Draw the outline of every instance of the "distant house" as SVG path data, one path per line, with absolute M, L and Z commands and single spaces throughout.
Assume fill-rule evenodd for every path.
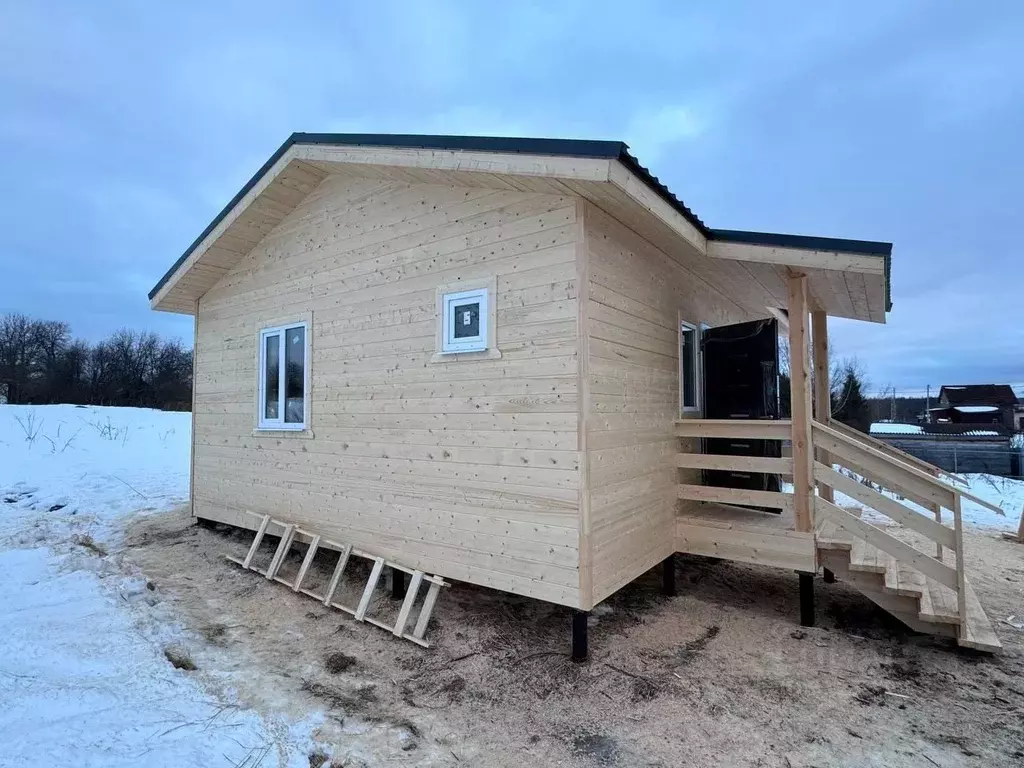
M 1008 385 L 946 385 L 941 387 L 939 397 L 939 406 L 929 410 L 929 422 L 933 424 L 994 424 L 1001 425 L 1010 430 L 1017 429 L 1018 400 L 1012 388 Z

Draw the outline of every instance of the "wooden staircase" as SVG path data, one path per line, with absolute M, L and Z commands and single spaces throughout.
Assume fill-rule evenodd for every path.
M 915 631 L 955 638 L 960 646 L 987 652 L 1000 651 L 1001 644 L 970 583 L 965 578 L 963 591 L 966 605 L 966 621 L 962 625 L 956 592 L 864 540 L 848 533 L 831 520 L 824 518 L 817 523 L 816 542 L 820 564 L 835 574 L 838 579 L 850 584 L 882 608 Z M 877 529 L 882 536 L 893 538 L 881 529 Z M 857 509 L 845 509 L 849 514 L 857 514 Z
M 689 473 L 678 483 L 677 496 L 688 505 L 676 523 L 676 551 L 790 568 L 806 573 L 825 567 L 915 630 L 955 638 L 961 646 L 992 652 L 1002 647 L 967 578 L 962 505 L 964 499 L 1000 512 L 996 506 L 962 489 L 963 480 L 837 422 L 811 420 L 803 460 L 696 453 L 693 439 L 783 440 L 792 435 L 795 455 L 800 440 L 791 421 L 755 420 L 681 419 L 676 422 L 675 435 L 687 441 L 676 456 L 676 467 Z M 711 470 L 792 475 L 794 491 L 772 492 L 694 484 L 693 471 Z M 779 509 L 778 526 L 764 525 L 765 515 L 750 507 Z M 861 518 L 861 510 L 870 510 L 870 519 L 887 518 L 889 529 L 873 525 Z M 809 482 L 796 483 L 802 473 Z

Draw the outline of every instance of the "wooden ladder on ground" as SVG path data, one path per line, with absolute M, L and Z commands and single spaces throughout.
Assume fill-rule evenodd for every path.
M 962 497 L 993 509 L 992 505 L 939 479 L 939 470 L 840 425 L 813 423 L 814 446 L 820 451 L 813 468 L 820 495 L 815 497 L 815 536 L 819 563 L 916 631 L 952 637 L 963 647 L 990 652 L 1001 650 L 1001 643 L 966 576 L 961 509 Z M 897 537 L 861 518 L 861 507 L 840 506 L 834 502 L 838 492 L 904 528 L 908 535 Z M 923 538 L 929 543 L 929 551 L 923 551 L 910 541 Z M 942 509 L 951 511 L 953 526 L 944 525 Z
M 345 544 L 338 543 L 289 523 L 275 520 L 268 515 L 263 517 L 244 560 L 225 554 L 226 559 L 287 587 L 352 616 L 358 621 L 371 623 L 399 637 L 425 647 L 431 647 L 424 637 L 441 588 L 449 586 L 441 577 L 410 568 Z M 368 614 L 373 595 L 385 566 L 412 575 L 394 626 L 390 625 Z M 344 573 L 353 556 L 371 560 L 372 565 L 368 579 L 356 605 L 345 605 L 335 600 L 341 586 Z M 338 552 L 338 559 L 330 580 L 322 594 L 301 587 L 319 549 Z M 295 579 L 291 582 L 279 576 L 280 569 L 297 539 L 307 539 L 309 543 Z M 271 528 L 280 532 L 280 541 L 266 570 L 252 564 L 265 536 Z M 411 632 L 405 632 L 423 583 L 429 585 L 421 604 L 415 625 Z

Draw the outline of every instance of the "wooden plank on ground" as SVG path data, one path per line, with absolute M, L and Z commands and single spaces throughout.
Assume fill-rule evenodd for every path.
M 287 524 L 284 529 L 277 549 L 270 565 L 265 573 L 266 580 L 273 580 L 282 564 L 285 557 L 290 549 L 296 526 L 293 524 Z
M 401 608 L 394 627 L 392 631 L 396 635 L 401 637 L 404 633 L 404 629 L 419 591 L 424 576 L 423 572 L 417 570 L 413 575 L 411 579 Z
M 262 519 L 252 544 L 247 554 L 241 564 L 246 569 L 250 568 L 253 559 L 261 543 L 271 519 L 270 515 L 265 515 Z
M 413 632 L 413 637 L 417 639 L 422 640 L 428 626 L 441 586 L 437 581 L 432 582 L 421 607 L 419 616 Z
M 340 583 L 341 578 L 349 560 L 352 550 L 352 545 L 346 545 L 342 551 L 326 592 L 323 599 L 324 604 L 330 606 L 332 603 L 334 595 Z
M 293 586 L 293 591 L 297 592 L 300 591 L 301 585 L 312 563 L 320 543 L 321 535 L 315 534 L 309 544 L 308 548 Z
M 370 576 L 355 613 L 355 618 L 361 622 L 364 618 L 368 607 L 384 566 L 384 558 L 377 557 L 372 568 Z

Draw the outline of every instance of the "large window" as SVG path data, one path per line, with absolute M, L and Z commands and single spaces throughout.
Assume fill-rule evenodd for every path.
M 306 322 L 261 330 L 260 334 L 259 401 L 258 428 L 263 429 L 299 430 L 307 428 L 307 401 L 306 390 L 309 374 L 307 341 L 308 331 Z
M 679 342 L 679 367 L 680 411 L 685 412 L 695 412 L 700 410 L 699 395 L 699 382 L 700 376 L 699 363 L 700 359 L 699 350 L 699 328 L 685 321 L 680 321 Z
M 442 318 L 441 353 L 449 353 L 484 351 L 488 347 L 488 288 L 444 294 L 442 300 Z

